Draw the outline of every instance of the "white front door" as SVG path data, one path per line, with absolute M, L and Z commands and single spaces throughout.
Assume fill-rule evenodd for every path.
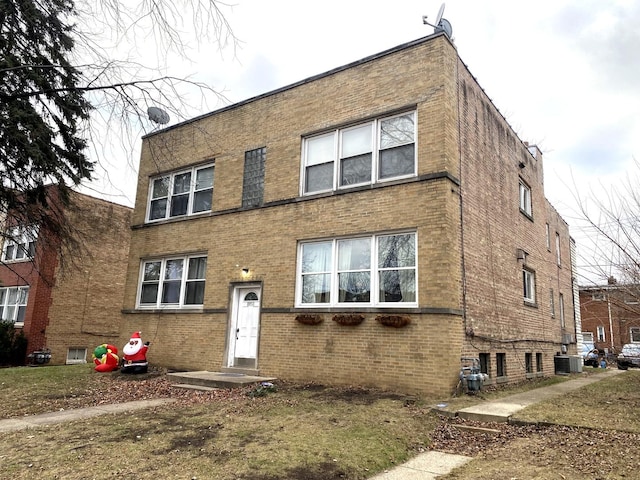
M 232 316 L 230 324 L 228 366 L 255 366 L 257 356 L 258 336 L 260 313 L 260 299 L 261 291 L 260 286 L 255 286 L 247 287 L 243 286 L 234 288 Z

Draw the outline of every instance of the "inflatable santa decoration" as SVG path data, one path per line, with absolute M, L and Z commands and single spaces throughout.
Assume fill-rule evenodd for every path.
M 122 348 L 123 358 L 121 370 L 122 373 L 146 373 L 148 369 L 148 363 L 146 357 L 147 350 L 150 343 L 146 341 L 143 345 L 140 333 L 142 332 L 134 332 L 128 343 Z

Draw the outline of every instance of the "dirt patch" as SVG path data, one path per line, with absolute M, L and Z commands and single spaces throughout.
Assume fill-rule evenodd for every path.
M 239 478 L 243 480 L 335 480 L 348 478 L 348 475 L 338 467 L 335 463 L 327 461 L 318 465 L 310 466 L 299 466 L 294 468 L 288 469 L 286 473 L 282 475 L 263 475 L 265 474 L 245 475 Z

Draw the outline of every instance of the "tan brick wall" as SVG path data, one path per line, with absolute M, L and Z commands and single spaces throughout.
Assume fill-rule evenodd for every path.
M 475 356 L 481 352 L 491 353 L 493 373 L 495 377 L 495 352 L 506 352 L 508 381 L 519 380 L 525 377 L 525 352 L 543 353 L 545 374 L 553 373 L 553 355 L 561 351 L 562 333 L 575 334 L 572 293 L 569 232 L 567 225 L 544 197 L 542 156 L 534 158 L 478 85 L 464 65 L 460 64 L 460 123 L 462 154 L 461 188 L 463 197 L 463 215 L 466 298 L 466 331 L 465 354 Z M 523 261 L 517 259 L 517 248 L 528 252 L 526 263 L 536 274 L 536 306 L 526 305 L 523 300 L 522 271 Z M 519 209 L 519 181 L 521 177 L 531 189 L 533 220 L 522 214 Z M 555 233 L 561 234 L 561 267 L 556 266 Z M 565 329 L 560 328 L 559 293 L 564 295 Z M 551 316 L 550 289 L 554 289 L 555 317 Z M 547 250 L 545 226 L 550 225 L 551 248 Z M 571 353 L 575 353 L 575 345 L 571 345 Z
M 47 346 L 52 350 L 52 364 L 65 364 L 68 348 L 87 348 L 87 362 L 92 362 L 91 355 L 95 347 L 103 343 L 113 343 L 118 341 L 121 328 L 121 313 L 127 264 L 132 209 L 77 193 L 74 198 L 78 205 L 78 210 L 69 211 L 69 221 L 85 235 L 84 243 L 89 254 L 76 259 L 64 272 L 57 270 L 55 285 L 52 290 L 48 324 L 46 331 Z M 115 343 L 119 350 L 123 345 Z

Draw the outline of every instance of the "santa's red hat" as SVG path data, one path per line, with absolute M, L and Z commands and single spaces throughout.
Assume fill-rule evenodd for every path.
M 141 338 L 140 333 L 142 332 L 134 332 L 131 337 L 131 339 L 137 339 L 135 338 L 139 339 Z

